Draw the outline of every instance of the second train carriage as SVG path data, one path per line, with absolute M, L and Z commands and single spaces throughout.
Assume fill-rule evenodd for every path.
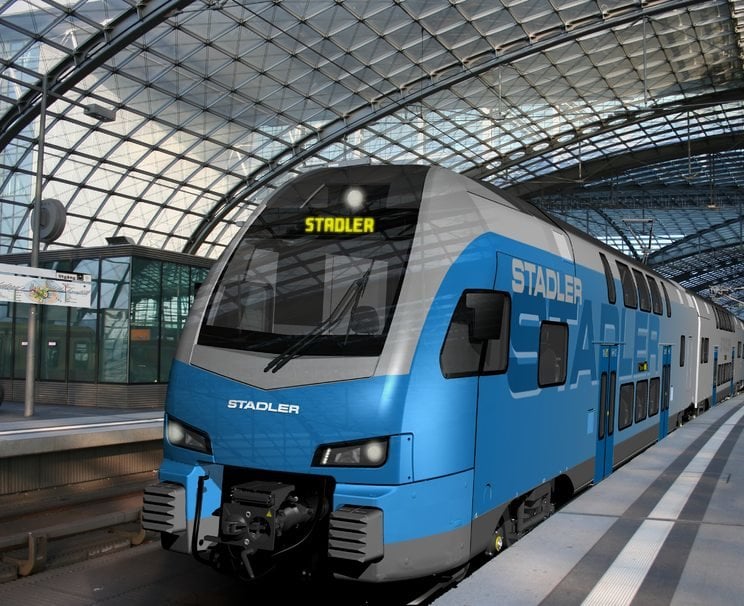
M 731 322 L 714 330 L 693 297 L 674 284 L 529 205 L 448 170 L 418 166 L 357 166 L 309 172 L 279 189 L 236 238 L 201 288 L 180 341 L 169 384 L 161 482 L 145 491 L 145 528 L 160 531 L 164 546 L 251 578 L 275 567 L 306 566 L 318 562 L 338 576 L 372 582 L 418 577 L 451 569 L 482 553 L 495 553 L 552 512 L 555 504 L 579 488 L 604 479 L 617 465 L 665 435 L 706 396 L 697 355 L 701 330 L 722 353 L 741 337 L 741 325 L 719 308 L 715 313 Z

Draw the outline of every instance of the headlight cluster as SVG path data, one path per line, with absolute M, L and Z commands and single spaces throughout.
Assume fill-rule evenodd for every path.
M 172 417 L 168 416 L 166 419 L 166 434 L 168 440 L 172 445 L 208 454 L 212 454 L 210 440 L 207 434 Z
M 376 438 L 368 440 L 323 445 L 318 448 L 313 459 L 313 466 L 340 467 L 380 467 L 386 463 L 388 452 L 388 438 Z

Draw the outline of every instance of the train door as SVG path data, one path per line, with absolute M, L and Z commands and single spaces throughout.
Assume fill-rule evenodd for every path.
M 670 402 L 671 388 L 670 382 L 671 378 L 671 367 L 672 345 L 663 345 L 662 372 L 662 388 L 659 419 L 659 440 L 665 437 L 668 432 L 669 406 Z
M 717 395 L 718 363 L 718 348 L 719 347 L 715 346 L 713 352 L 713 371 L 712 382 L 713 380 L 712 389 L 712 398 L 711 405 L 713 406 L 717 405 L 718 401 Z
M 598 410 L 598 427 L 595 462 L 594 484 L 598 483 L 612 472 L 614 451 L 614 430 L 616 410 L 617 372 L 619 343 L 600 343 L 600 384 Z
M 729 397 L 733 397 L 735 393 L 734 380 L 734 364 L 736 352 L 735 348 L 732 348 L 731 353 L 731 364 L 729 365 L 730 369 L 730 378 L 729 391 L 730 389 Z

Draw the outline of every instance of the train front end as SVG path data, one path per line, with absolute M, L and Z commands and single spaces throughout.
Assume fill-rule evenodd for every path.
M 444 472 L 442 481 L 414 483 L 414 434 L 406 428 L 405 411 L 409 374 L 389 371 L 416 346 L 416 329 L 410 333 L 396 309 L 407 278 L 427 172 L 425 167 L 356 167 L 317 171 L 283 186 L 231 246 L 200 290 L 182 336 L 170 380 L 166 407 L 164 458 L 157 484 L 145 490 L 144 527 L 160 532 L 165 547 L 251 579 L 276 569 L 317 567 L 350 578 L 373 582 L 419 576 L 447 566 L 447 558 L 418 542 L 411 533 L 425 534 L 443 516 L 467 525 L 472 495 L 465 478 Z M 395 545 L 418 545 L 416 557 Z M 451 562 L 468 558 L 461 544 Z M 409 313 L 424 314 L 407 303 Z

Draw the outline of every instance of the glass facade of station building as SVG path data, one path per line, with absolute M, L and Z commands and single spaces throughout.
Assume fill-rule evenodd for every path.
M 162 407 L 171 365 L 178 339 L 199 284 L 205 279 L 213 260 L 132 245 L 119 245 L 106 247 L 41 253 L 39 266 L 46 269 L 90 274 L 92 284 L 91 308 L 81 308 L 39 305 L 38 318 L 36 402 L 111 407 Z M 4 389 L 6 401 L 24 401 L 29 304 L 0 301 L 0 384 Z M 28 265 L 29 255 L 0 255 L 0 263 Z

